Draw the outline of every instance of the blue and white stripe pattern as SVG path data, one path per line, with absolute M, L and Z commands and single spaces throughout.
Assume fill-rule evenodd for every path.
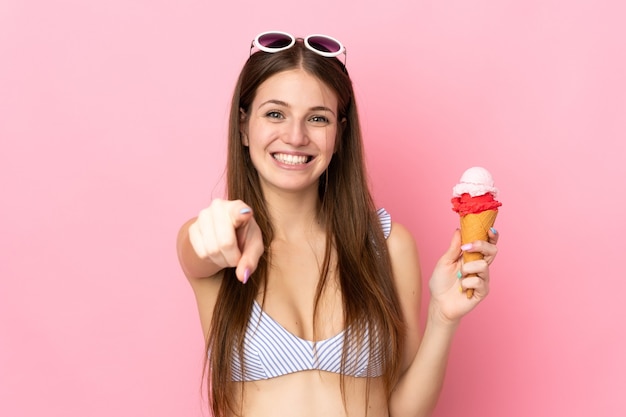
M 258 303 L 254 301 L 252 312 L 245 337 L 244 348 L 245 373 L 243 378 L 237 350 L 235 350 L 232 367 L 232 381 L 251 381 L 268 379 L 300 371 L 317 370 L 337 373 L 341 373 L 341 358 L 346 330 L 328 339 L 315 342 L 299 338 L 288 331 L 263 311 Z M 345 370 L 346 375 L 357 377 L 373 377 L 382 375 L 382 359 L 379 350 L 373 355 L 374 363 L 369 363 L 369 332 L 365 331 L 365 336 L 358 346 L 350 350 L 346 361 Z
M 391 215 L 383 208 L 381 208 L 377 210 L 377 212 L 378 216 L 381 223 L 381 227 L 382 227 L 385 239 L 388 238 L 391 232 Z
M 258 302 L 254 301 L 251 314 L 244 338 L 244 350 L 243 359 L 246 367 L 242 373 L 238 349 L 234 350 L 232 368 L 232 381 L 253 381 L 273 378 L 300 371 L 317 370 L 337 373 L 341 373 L 341 358 L 347 330 L 342 331 L 331 338 L 315 342 L 300 338 L 290 332 L 264 312 Z M 356 377 L 374 377 L 382 375 L 382 357 L 379 347 L 375 349 L 370 358 L 370 331 L 366 328 L 363 338 L 349 347 L 344 370 L 345 375 Z M 388 237 L 391 229 L 391 216 L 382 208 L 378 213 L 385 236 Z M 382 341 L 374 335 L 376 348 Z

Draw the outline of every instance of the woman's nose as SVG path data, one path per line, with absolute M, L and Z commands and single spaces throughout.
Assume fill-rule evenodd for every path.
M 308 143 L 309 140 L 306 128 L 302 122 L 295 122 L 290 123 L 288 128 L 284 135 L 284 141 L 294 146 L 302 146 Z

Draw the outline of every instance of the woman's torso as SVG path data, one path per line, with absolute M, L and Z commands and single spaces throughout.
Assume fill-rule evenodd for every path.
M 309 341 L 321 341 L 333 338 L 345 330 L 343 314 L 342 297 L 336 274 L 336 254 L 331 251 L 330 267 L 328 281 L 320 295 L 316 319 L 313 319 L 314 302 L 324 259 L 325 239 L 322 232 L 299 241 L 275 239 L 271 246 L 271 265 L 268 271 L 267 286 L 264 292 L 258 294 L 256 302 L 266 315 L 295 337 Z M 386 395 L 381 378 L 369 378 L 369 396 L 368 391 L 368 378 L 344 376 L 345 405 L 341 389 L 341 377 L 338 373 L 315 370 L 308 370 L 283 375 L 268 379 L 240 383 L 232 382 L 238 394 L 234 398 L 241 398 L 239 389 L 243 386 L 244 390 L 242 416 L 267 417 L 279 415 L 299 417 L 318 416 L 365 416 L 367 410 L 368 417 L 388 417 Z M 214 283 L 214 288 L 208 302 L 201 303 L 198 299 L 203 329 L 207 335 L 220 277 Z

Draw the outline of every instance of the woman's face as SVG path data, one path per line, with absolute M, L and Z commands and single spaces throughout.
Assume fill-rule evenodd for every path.
M 248 147 L 252 162 L 258 173 L 264 191 L 308 191 L 317 190 L 318 179 L 327 168 L 334 153 L 337 130 L 337 98 L 334 92 L 320 80 L 300 69 L 295 69 L 276 74 L 264 81 L 258 88 L 248 114 L 243 115 L 242 130 L 243 144 Z

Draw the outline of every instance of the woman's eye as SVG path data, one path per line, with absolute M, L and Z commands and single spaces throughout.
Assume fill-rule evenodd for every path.
M 278 119 L 283 118 L 283 115 L 279 112 L 275 111 L 271 111 L 266 114 L 266 117 L 273 119 Z
M 323 116 L 312 116 L 310 120 L 315 123 L 329 123 L 329 121 L 327 117 Z

